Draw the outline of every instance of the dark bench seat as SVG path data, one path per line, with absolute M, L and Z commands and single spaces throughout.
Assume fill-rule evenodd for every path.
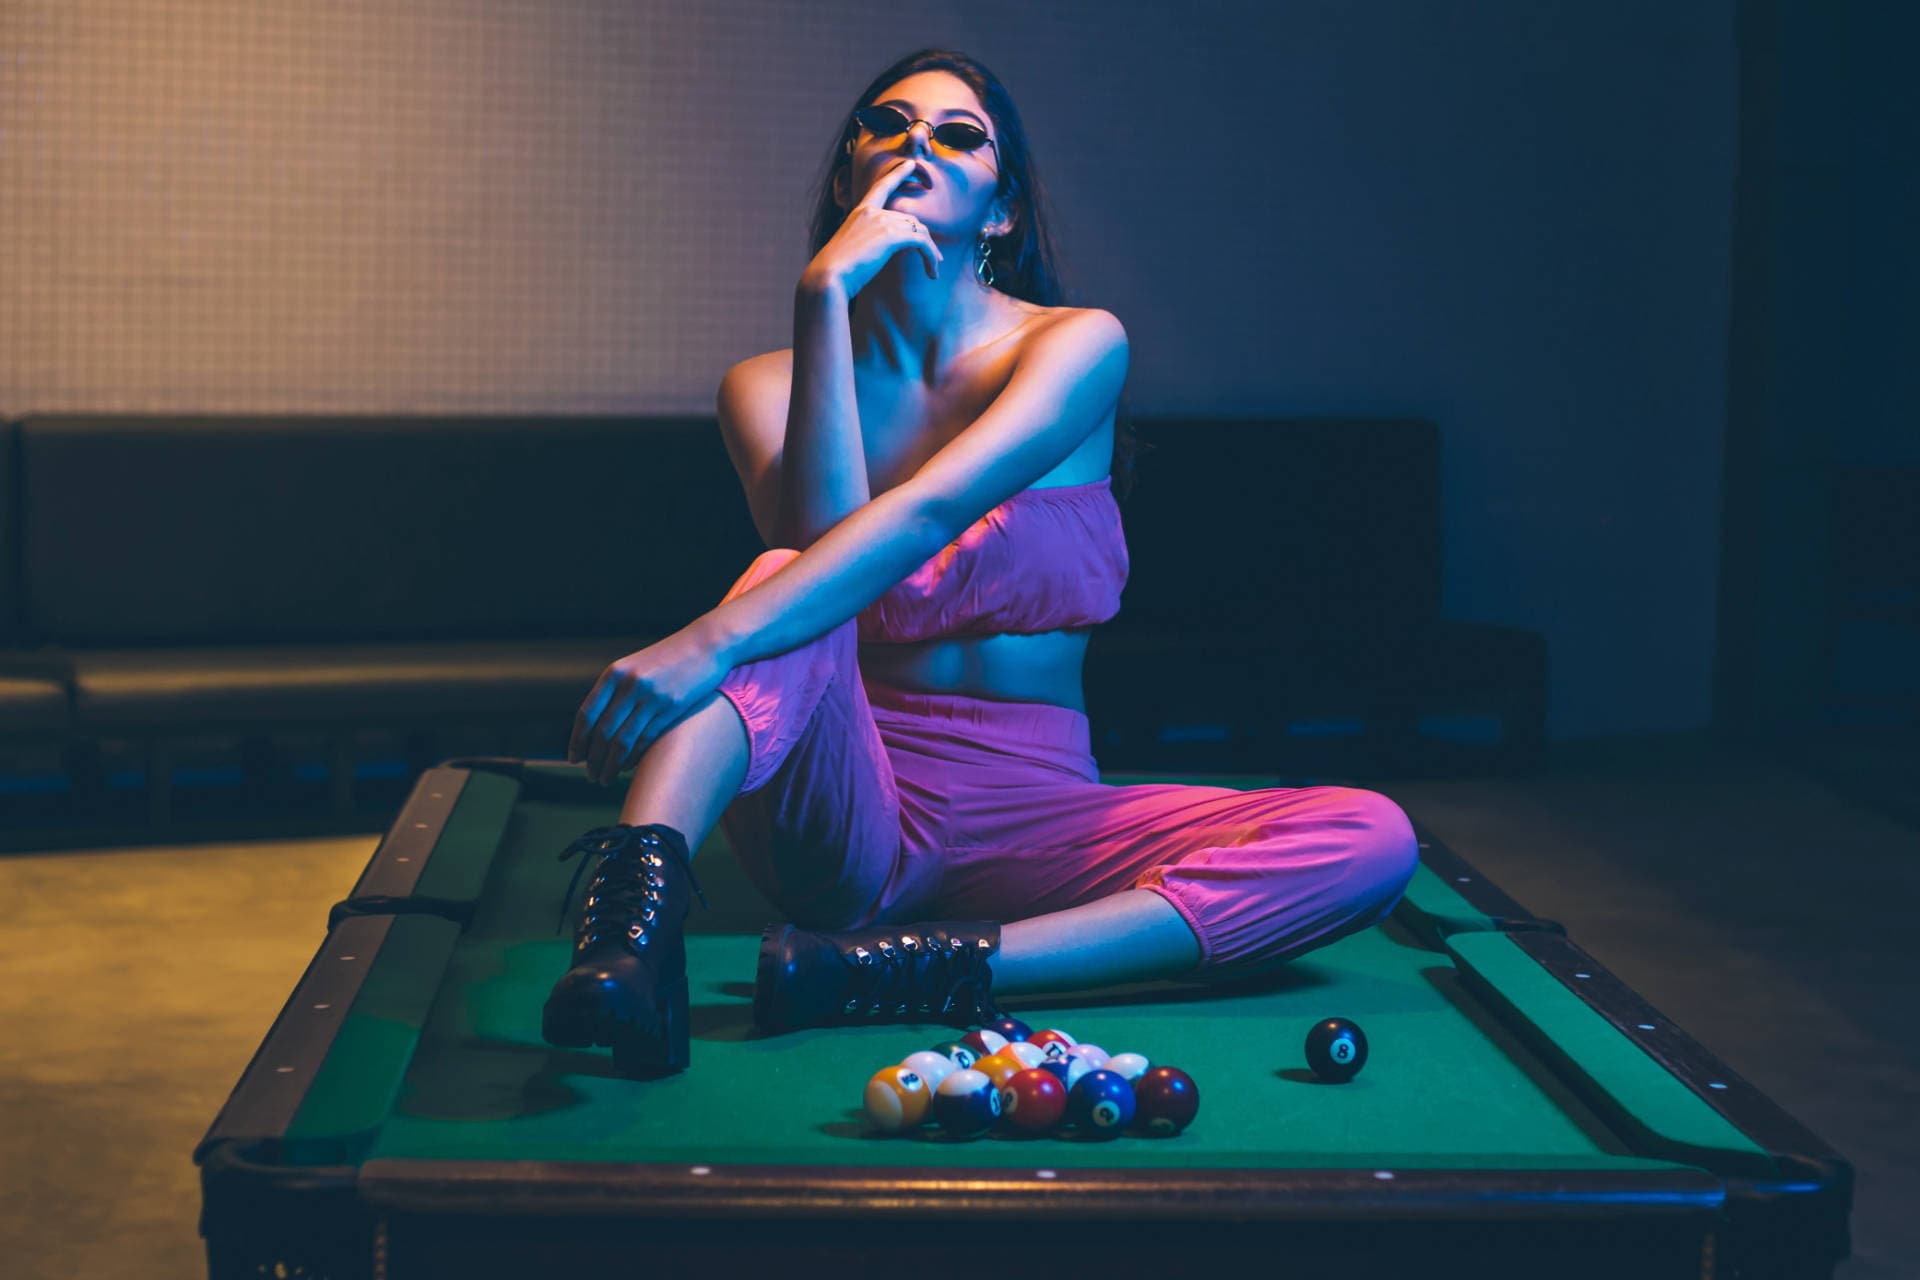
M 539 723 L 558 753 L 580 702 L 606 663 L 670 633 L 715 605 L 762 547 L 712 416 L 631 418 L 199 418 L 63 415 L 7 423 L 0 457 L 0 704 L 6 740 L 60 741 L 81 762 L 105 740 L 132 742 L 149 750 L 151 815 L 165 818 L 170 739 L 384 728 L 415 735 L 449 724 Z M 1377 756 L 1401 764 L 1417 749 L 1421 714 L 1476 709 L 1500 718 L 1504 763 L 1523 766 L 1543 735 L 1546 648 L 1532 630 L 1440 619 L 1439 431 L 1427 422 L 1141 420 L 1136 489 L 1117 487 L 1133 565 L 1119 616 L 1096 631 L 1085 668 L 1088 707 L 1103 768 L 1276 767 L 1271 753 L 1300 715 L 1356 713 Z M 1165 726 L 1198 718 L 1225 725 L 1224 745 L 1175 746 Z

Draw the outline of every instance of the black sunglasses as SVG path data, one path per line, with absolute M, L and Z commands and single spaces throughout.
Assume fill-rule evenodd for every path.
M 911 120 L 901 111 L 889 106 L 871 106 L 858 109 L 853 114 L 854 120 L 878 138 L 890 137 L 907 131 L 917 121 Z M 970 123 L 954 120 L 931 127 L 932 137 L 948 149 L 971 152 L 983 145 L 994 146 L 994 142 L 985 131 Z M 848 139 L 848 151 L 852 150 L 852 140 Z

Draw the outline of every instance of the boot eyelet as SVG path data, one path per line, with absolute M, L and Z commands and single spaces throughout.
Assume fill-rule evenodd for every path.
M 851 999 L 847 1001 L 843 1012 L 849 1014 L 856 1012 L 859 1006 L 859 1001 L 856 999 Z
M 650 924 L 654 923 L 657 915 L 657 908 L 650 907 L 645 910 L 642 917 L 645 923 Z
M 864 946 L 857 946 L 853 949 L 856 962 L 862 965 L 870 965 L 874 963 L 874 957 Z
M 919 943 L 917 939 L 910 935 L 903 935 L 901 941 L 901 945 L 903 949 L 909 952 L 916 952 L 919 948 Z
M 664 888 L 664 878 L 656 873 L 649 873 L 647 878 L 648 883 L 658 888 Z

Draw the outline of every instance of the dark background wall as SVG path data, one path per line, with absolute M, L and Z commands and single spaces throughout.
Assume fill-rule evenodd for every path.
M 10 0 L 0 18 L 0 412 L 314 413 L 705 412 L 729 363 L 791 341 L 788 297 L 805 259 L 805 196 L 860 84 L 899 53 L 929 43 L 969 50 L 1002 75 L 1022 108 L 1057 214 L 1070 302 L 1114 310 L 1133 337 L 1130 403 L 1139 414 L 1427 416 L 1444 438 L 1446 613 L 1540 629 L 1551 646 L 1551 738 L 1818 717 L 1828 628 L 1814 609 L 1823 496 L 1801 490 L 1809 450 L 1913 460 L 1912 289 L 1912 165 L 1912 89 L 1895 87 L 1894 6 L 1473 3 L 978 4 L 415 0 L 317 6 L 249 0 Z
M 1807 742 L 1845 734 L 1886 741 L 1920 727 L 1920 248 L 1920 83 L 1915 74 L 1920 7 L 1894 3 L 1819 4 L 1801 0 L 1742 3 L 1737 28 L 1743 102 L 1728 389 L 1721 656 L 1716 697 L 1717 720 L 1728 732 Z

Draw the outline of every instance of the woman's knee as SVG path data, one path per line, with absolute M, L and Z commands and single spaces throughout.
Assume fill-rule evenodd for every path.
M 735 581 L 723 598 L 722 603 L 731 600 L 765 580 L 802 553 L 793 548 L 771 548 L 761 553 L 752 560 L 747 568 Z
M 1376 792 L 1352 787 L 1343 795 L 1355 814 L 1355 832 L 1349 853 L 1350 867 L 1349 877 L 1358 909 L 1379 911 L 1398 902 L 1417 870 L 1419 862 L 1418 839 L 1407 814 L 1393 799 Z

